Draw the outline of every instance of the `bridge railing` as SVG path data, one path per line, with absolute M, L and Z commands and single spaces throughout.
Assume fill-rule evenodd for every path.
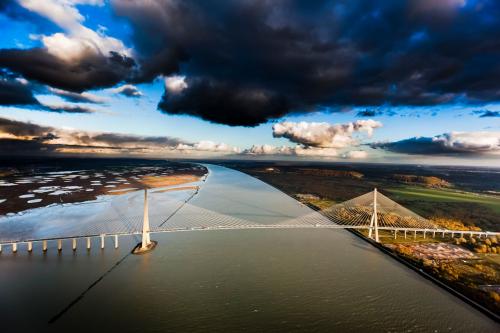
M 119 238 L 125 236 L 140 235 L 142 231 L 129 232 L 102 234 L 83 235 L 64 237 L 36 239 L 29 239 L 4 242 L 0 243 L 0 254 L 4 248 L 10 247 L 11 251 L 15 253 L 18 251 L 20 246 L 24 246 L 28 252 L 32 252 L 34 243 L 42 244 L 42 251 L 47 252 L 50 244 L 56 243 L 58 252 L 63 250 L 63 244 L 70 241 L 70 248 L 74 251 L 78 250 L 78 245 L 84 240 L 83 248 L 89 251 L 97 238 L 100 249 L 104 249 L 106 244 L 106 240 L 112 239 L 114 249 L 119 248 Z M 339 229 L 370 230 L 371 226 L 355 226 L 330 224 L 313 224 L 309 225 L 299 224 L 280 225 L 276 224 L 257 224 L 243 226 L 239 225 L 235 226 L 210 226 L 188 227 L 171 228 L 160 230 L 151 230 L 151 234 L 192 231 L 229 230 L 270 229 L 306 229 L 310 228 Z M 390 231 L 394 233 L 394 237 L 397 238 L 400 232 L 405 239 L 411 234 L 415 239 L 418 234 L 422 234 L 425 239 L 428 236 L 433 238 L 438 237 L 443 238 L 447 236 L 453 237 L 476 236 L 481 237 L 500 236 L 500 232 L 438 229 L 407 228 L 393 227 L 377 227 L 381 230 Z

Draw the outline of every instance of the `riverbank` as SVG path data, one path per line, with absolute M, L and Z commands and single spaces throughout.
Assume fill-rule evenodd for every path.
M 90 252 L 50 249 L 44 254 L 36 244 L 32 253 L 21 251 L 14 255 L 5 250 L 0 256 L 0 284 L 9 287 L 0 289 L 0 310 L 4 331 L 117 331 L 121 333 L 143 331 L 202 332 L 348 332 L 400 332 L 404 331 L 421 332 L 492 332 L 498 329 L 498 324 L 481 313 L 390 258 L 356 236 L 341 230 L 309 229 L 272 229 L 191 231 L 153 234 L 159 246 L 153 251 L 141 256 L 128 255 L 139 240 L 134 236 L 120 238 L 120 247 L 116 249 L 108 245 L 103 250 L 94 245 Z M 200 186 L 200 192 L 165 223 L 171 226 L 198 226 L 212 219 L 220 223 L 270 224 L 289 223 L 294 220 L 315 218 L 320 215 L 278 190 L 250 176 L 223 167 L 208 166 L 210 175 Z M 176 197 L 175 207 L 186 200 L 190 191 L 174 191 L 151 195 Z M 142 200 L 133 200 L 121 206 L 142 213 Z M 151 200 L 150 213 L 160 212 L 169 201 L 155 203 Z M 69 303 L 74 305 L 47 328 L 47 321 L 68 308 Z M 166 214 L 156 221 L 164 221 Z M 44 219 L 50 225 L 54 220 Z
M 424 260 L 429 260 L 423 258 L 410 255 L 405 255 L 384 243 L 378 243 L 372 239 L 367 237 L 366 232 L 361 231 L 354 229 L 346 229 L 346 230 L 367 242 L 392 258 L 403 264 L 419 274 L 468 304 L 474 307 L 500 324 L 499 304 L 491 300 L 491 301 L 482 293 L 476 289 L 471 288 L 459 283 L 454 283 L 448 279 L 444 279 L 442 275 L 436 274 L 437 270 L 429 269 L 429 266 L 424 265 Z M 430 243 L 439 243 L 439 240 L 419 237 L 418 239 L 413 240 L 412 244 Z M 309 202 L 304 203 L 312 209 L 321 212 L 321 208 Z M 452 259 L 448 257 L 447 260 Z
M 500 316 L 497 307 L 492 307 L 490 303 L 486 303 L 491 306 L 484 306 L 481 301 L 485 300 L 482 296 L 479 300 L 476 300 L 478 295 L 469 289 L 465 289 L 462 285 L 456 284 L 452 284 L 449 280 L 445 280 L 440 276 L 435 274 L 434 271 L 428 269 L 421 261 L 409 256 L 404 256 L 381 243 L 376 242 L 357 230 L 348 230 L 374 246 L 381 251 L 419 274 L 452 294 L 468 304 L 474 307 L 498 323 L 500 323 Z

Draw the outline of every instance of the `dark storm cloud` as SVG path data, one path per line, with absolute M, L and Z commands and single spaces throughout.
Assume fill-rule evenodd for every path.
M 473 111 L 474 114 L 478 114 L 480 118 L 498 117 L 500 117 L 500 111 L 483 110 Z
M 500 2 L 490 0 L 464 1 L 398 0 L 324 0 L 320 1 L 172 0 L 113 0 L 112 4 L 117 15 L 127 19 L 131 22 L 134 60 L 117 54 L 103 55 L 88 54 L 76 62 L 66 62 L 49 54 L 45 49 L 17 50 L 0 50 L 0 66 L 22 74 L 25 78 L 74 92 L 113 86 L 120 82 L 133 83 L 149 82 L 160 75 L 185 75 L 188 86 L 181 93 L 166 92 L 158 106 L 165 113 L 191 115 L 222 124 L 251 126 L 295 112 L 309 112 L 325 107 L 335 111 L 343 107 L 420 106 L 451 103 L 478 104 L 500 101 L 500 42 L 498 36 L 500 29 Z
M 0 50 L 0 67 L 7 68 L 22 75 L 27 79 L 48 85 L 52 87 L 74 92 L 81 92 L 87 90 L 112 86 L 124 80 L 133 70 L 135 63 L 131 58 L 112 52 L 107 56 L 96 54 L 89 52 L 78 60 L 72 61 L 67 61 L 59 58 L 49 53 L 46 49 L 40 48 L 28 49 L 30 50 L 6 49 Z
M 31 84 L 30 86 L 27 82 L 20 81 L 20 78 L 12 76 L 0 71 L 0 105 L 9 106 L 34 105 L 39 105 L 38 100 L 34 97 Z
M 63 113 L 94 113 L 95 111 L 91 108 L 79 105 L 72 105 L 68 104 L 60 105 L 51 105 L 41 104 L 34 95 L 34 92 L 39 91 L 43 91 L 43 88 L 33 84 L 24 79 L 8 73 L 4 71 L 0 71 L 0 105 L 7 106 L 12 106 L 23 107 L 35 110 Z
M 87 134 L 87 133 L 76 132 L 73 137 L 77 137 L 79 142 L 83 144 L 90 144 L 103 143 L 112 146 L 128 145 L 131 144 L 141 146 L 153 145 L 154 146 L 175 146 L 179 144 L 186 143 L 185 141 L 176 138 L 160 136 L 148 136 L 144 137 L 142 136 L 130 135 L 111 133 Z
M 379 116 L 383 114 L 383 112 L 375 110 L 369 109 L 364 110 L 358 111 L 356 115 L 359 117 L 372 117 Z
M 104 103 L 104 99 L 94 95 L 86 93 L 77 93 L 69 91 L 62 90 L 60 89 L 50 88 L 49 91 L 54 94 L 70 102 L 79 103 L 105 104 Z
M 270 118 L 278 118 L 288 113 L 289 107 L 287 100 L 282 96 L 276 95 L 270 92 L 232 85 L 225 82 L 220 83 L 202 79 L 188 79 L 187 82 L 189 88 L 179 93 L 166 93 L 162 98 L 158 106 L 159 109 L 170 114 L 187 114 L 196 116 L 209 121 L 231 125 L 253 126 L 265 122 Z
M 179 145 L 192 145 L 192 143 L 174 137 L 164 136 L 142 136 L 112 133 L 101 133 L 67 130 L 4 118 L 0 117 L 0 155 L 32 155 L 55 154 L 65 153 L 69 150 L 74 153 L 93 153 L 105 151 L 113 151 L 124 154 L 133 153 L 141 153 L 153 151 L 160 155 L 169 150 L 173 150 Z
M 97 112 L 93 109 L 85 106 L 77 105 L 69 105 L 65 104 L 63 105 L 43 105 L 42 108 L 44 110 L 61 113 L 92 113 Z
M 500 132 L 451 132 L 431 137 L 416 137 L 393 142 L 386 142 L 372 143 L 370 146 L 375 149 L 382 149 L 397 153 L 410 154 L 433 155 L 454 155 L 500 154 Z
M 41 156 L 50 155 L 54 153 L 56 146 L 44 144 L 44 143 L 37 140 L 22 140 L 12 139 L 0 138 L 0 156 Z
M 371 144 L 371 147 L 376 149 L 379 148 L 398 153 L 411 154 L 420 154 L 424 155 L 433 154 L 446 154 L 450 152 L 441 145 L 437 143 L 433 142 L 432 137 L 416 137 L 393 142 L 389 142 L 375 143 Z
M 27 122 L 23 122 L 0 117 L 0 133 L 9 134 L 16 137 L 44 137 L 55 129 L 53 127 L 43 126 Z
M 422 106 L 457 102 L 476 103 L 499 100 L 500 44 L 497 33 L 500 29 L 500 3 L 493 1 L 480 1 L 464 5 L 459 1 L 416 1 L 382 0 L 316 1 L 308 3 L 301 1 L 145 1 L 115 0 L 113 4 L 118 15 L 129 18 L 134 28 L 135 45 L 139 54 L 155 61 L 149 62 L 147 72 L 166 75 L 176 72 L 187 76 L 188 88 L 178 95 L 166 93 L 158 107 L 166 113 L 193 115 L 211 121 L 232 125 L 255 125 L 291 112 L 308 112 L 320 106 L 356 106 L 399 105 Z

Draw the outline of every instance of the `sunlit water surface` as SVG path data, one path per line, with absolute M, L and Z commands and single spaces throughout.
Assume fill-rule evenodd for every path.
M 37 244 L 31 256 L 23 250 L 14 255 L 5 251 L 0 256 L 0 323 L 7 331 L 48 328 L 55 331 L 170 332 L 332 332 L 496 332 L 499 326 L 473 308 L 429 282 L 350 233 L 342 230 L 287 230 L 194 231 L 153 235 L 159 244 L 153 252 L 140 256 L 127 255 L 138 240 L 134 237 L 121 238 L 120 248 L 116 250 L 109 243 L 103 252 L 95 245 L 90 252 L 65 250 L 59 256 L 53 247 L 43 256 Z M 210 166 L 210 175 L 191 205 L 181 210 L 169 223 L 176 223 L 192 216 L 195 208 L 258 223 L 278 223 L 294 217 L 311 214 L 310 210 L 279 191 L 247 175 L 217 166 Z M 46 323 L 74 300 L 101 276 L 105 276 L 52 325 Z M 140 209 L 140 199 L 132 207 Z

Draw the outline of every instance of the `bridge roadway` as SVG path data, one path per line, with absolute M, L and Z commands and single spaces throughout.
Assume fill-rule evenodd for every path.
M 124 332 L 145 330 L 187 332 L 226 331 L 258 331 L 262 332 L 289 331 L 312 331 L 337 329 L 341 331 L 458 331 L 490 332 L 498 330 L 498 325 L 482 314 L 349 233 L 344 232 L 323 216 L 257 179 L 233 170 L 209 165 L 210 175 L 197 194 L 169 219 L 155 220 L 153 237 L 159 244 L 154 251 L 142 256 L 129 256 L 129 252 L 139 239 L 135 236 L 120 236 L 120 248 L 100 250 L 93 241 L 90 251 L 56 251 L 57 242 L 49 242 L 47 252 L 42 254 L 40 243 L 33 244 L 33 252 L 21 251 L 13 255 L 5 251 L 0 256 L 0 314 L 3 328 L 19 331 L 43 328 L 50 319 L 57 319 L 50 327 L 52 331 L 111 331 Z M 243 232 L 229 230 L 210 233 L 167 231 L 246 229 L 250 227 L 256 229 Z M 199 221 L 213 221 L 219 221 L 217 225 L 208 224 L 200 229 Z M 290 229 L 278 231 L 269 230 L 282 227 Z M 195 221 L 191 226 L 184 221 Z
M 279 200 L 286 200 L 289 206 L 285 215 L 272 207 L 273 195 L 266 192 L 254 195 L 252 187 L 248 187 L 245 192 L 234 193 L 234 185 L 228 188 L 227 183 L 237 183 L 232 174 L 219 175 L 221 167 L 206 165 L 210 171 L 208 177 L 198 183 L 199 190 L 185 190 L 178 192 L 163 192 L 157 189 L 150 190 L 150 220 L 152 233 L 210 230 L 277 229 L 317 228 L 336 229 L 368 229 L 369 225 L 350 225 L 333 223 L 331 219 L 307 208 L 301 203 L 283 194 Z M 64 240 L 69 240 L 74 251 L 78 246 L 90 247 L 96 240 L 104 247 L 106 238 L 111 238 L 116 248 L 119 244 L 119 237 L 138 234 L 142 228 L 142 192 L 134 192 L 122 196 L 114 197 L 104 197 L 92 202 L 34 209 L 18 216 L 0 218 L 0 251 L 10 247 L 13 252 L 17 251 L 20 244 L 31 252 L 35 243 L 42 243 L 42 249 L 48 249 L 48 242 L 57 241 L 60 249 Z M 378 229 L 392 231 L 394 236 L 415 237 L 419 233 L 429 237 L 479 236 L 500 235 L 500 233 L 479 231 L 456 231 L 440 229 L 406 228 L 394 226 L 383 226 Z

